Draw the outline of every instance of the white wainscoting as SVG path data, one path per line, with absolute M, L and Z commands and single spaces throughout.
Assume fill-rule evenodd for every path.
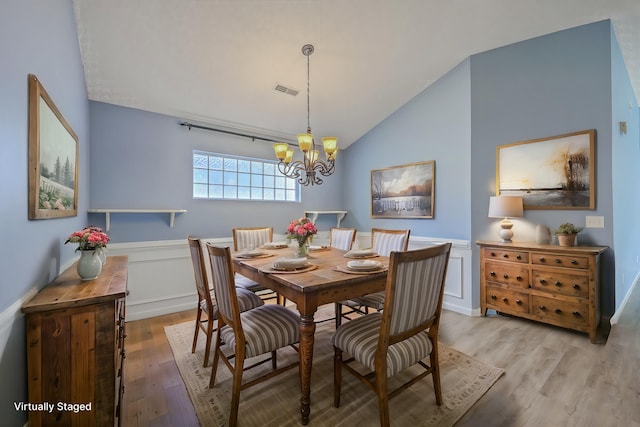
M 179 240 L 109 244 L 107 255 L 129 255 L 129 266 L 128 289 L 126 320 L 131 321 L 195 308 L 197 299 L 191 261 L 186 240 Z M 467 315 L 479 315 L 479 308 L 473 309 L 471 275 L 471 260 L 472 252 L 468 241 L 422 237 L 411 237 L 409 249 L 417 249 L 448 241 L 453 243 L 448 270 L 445 291 L 444 308 Z M 358 247 L 370 247 L 370 233 L 358 232 Z M 216 245 L 233 245 L 232 237 L 213 239 L 203 239 Z M 314 244 L 328 244 L 328 233 L 320 232 L 314 240 Z M 285 240 L 285 235 L 274 235 L 274 241 Z

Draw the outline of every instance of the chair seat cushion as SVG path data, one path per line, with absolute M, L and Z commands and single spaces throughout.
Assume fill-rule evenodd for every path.
M 254 281 L 246 277 L 236 273 L 235 278 L 235 286 L 238 288 L 243 288 L 252 292 L 256 292 L 267 289 L 266 288 Z
M 355 298 L 341 303 L 348 306 L 355 307 L 366 306 L 374 309 L 378 311 L 384 309 L 385 295 L 385 291 L 382 291 L 371 294 L 368 294 L 362 297 Z
M 264 305 L 264 303 L 262 299 L 254 293 L 245 289 L 241 288 L 236 288 L 236 290 L 240 311 L 242 312 Z M 218 307 L 216 303 L 215 296 L 213 291 L 210 292 L 213 305 L 213 312 L 211 315 L 211 319 L 218 319 Z M 200 308 L 205 312 L 207 312 L 206 300 L 200 300 Z
M 299 339 L 299 315 L 284 307 L 276 304 L 266 304 L 251 310 L 241 313 L 241 320 L 246 342 L 246 359 L 273 351 L 285 346 L 297 343 Z M 235 336 L 231 327 L 225 326 L 220 331 L 222 340 L 233 349 L 235 346 Z
M 333 345 L 350 355 L 363 365 L 372 371 L 374 370 L 375 356 L 379 340 L 382 317 L 382 313 L 373 313 L 358 318 L 341 325 L 336 331 L 332 338 Z M 433 348 L 432 343 L 426 331 L 424 331 L 396 344 L 389 346 L 387 354 L 387 378 L 415 364 L 429 355 Z

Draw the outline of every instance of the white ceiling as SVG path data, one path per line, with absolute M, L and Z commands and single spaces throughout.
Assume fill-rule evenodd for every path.
M 175 116 L 187 120 L 288 140 L 306 130 L 306 58 L 300 51 L 306 42 L 315 45 L 315 52 L 310 58 L 311 127 L 315 136 L 337 135 L 341 147 L 348 146 L 397 109 L 470 55 L 519 41 L 603 19 L 611 19 L 638 99 L 640 95 L 640 0 L 230 0 L 73 0 L 89 99 Z M 273 90 L 276 83 L 301 90 L 295 97 Z

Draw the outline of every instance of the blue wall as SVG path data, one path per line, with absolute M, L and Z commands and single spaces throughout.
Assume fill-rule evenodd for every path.
M 612 133 L 612 181 L 614 240 L 616 259 L 616 306 L 618 306 L 629 290 L 639 271 L 640 223 L 637 216 L 640 211 L 640 170 L 640 131 L 638 106 L 620 50 L 612 29 L 611 35 L 612 111 L 611 121 Z M 626 122 L 627 134 L 621 134 L 619 126 L 619 122 Z
M 471 162 L 470 143 L 470 126 L 471 114 L 469 97 L 470 87 L 470 63 L 467 59 L 391 115 L 346 150 L 344 198 L 344 207 L 354 214 L 347 218 L 347 224 L 368 232 L 372 227 L 410 229 L 414 236 L 444 237 L 469 240 L 471 234 L 470 203 Z M 435 160 L 435 207 L 433 219 L 391 219 L 371 218 L 370 205 L 370 170 L 430 160 Z
M 0 313 L 6 313 L 31 290 L 42 287 L 59 274 L 61 266 L 68 264 L 74 257 L 74 247 L 62 244 L 70 233 L 86 225 L 89 189 L 88 184 L 89 110 L 71 0 L 48 2 L 32 0 L 4 0 L 0 17 L 0 57 L 2 61 L 2 78 L 0 82 L 0 138 L 4 152 L 0 158 L 0 215 L 2 219 L 0 227 L 0 269 L 2 276 L 0 283 Z M 56 105 L 80 139 L 78 217 L 29 221 L 27 200 L 28 180 L 28 91 L 27 76 L 30 72 L 37 76 Z M 19 426 L 26 422 L 26 414 L 15 410 L 12 403 L 26 400 L 26 351 L 24 317 L 4 319 L 0 328 L 10 328 L 0 341 L 0 375 L 3 384 L 0 388 L 0 417 L 3 425 Z
M 200 150 L 267 159 L 274 159 L 273 144 L 251 139 L 180 126 L 182 119 L 99 102 L 90 102 L 92 147 L 90 164 L 91 208 L 146 209 L 188 209 L 187 213 L 176 215 L 174 228 L 169 228 L 169 214 L 112 214 L 109 234 L 113 242 L 145 241 L 183 239 L 189 234 L 210 238 L 231 236 L 232 227 L 274 225 L 274 232 L 284 233 L 290 220 L 303 215 L 304 210 L 343 210 L 341 194 L 342 156 L 337 159 L 338 170 L 320 186 L 304 187 L 302 191 L 302 203 L 287 203 L 260 201 L 192 200 L 192 150 Z M 104 226 L 104 214 L 89 214 L 91 224 Z M 335 223 L 335 216 L 332 223 L 318 225 L 326 230 Z

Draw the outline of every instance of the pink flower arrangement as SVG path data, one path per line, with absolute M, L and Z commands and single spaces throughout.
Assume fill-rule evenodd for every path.
M 300 246 L 304 245 L 307 241 L 311 242 L 313 235 L 317 234 L 318 231 L 314 223 L 304 216 L 298 219 L 292 220 L 287 229 L 288 238 L 296 239 L 299 245 Z
M 106 233 L 103 232 L 101 228 L 93 226 L 89 226 L 81 230 L 72 233 L 65 242 L 65 244 L 70 243 L 77 243 L 79 244 L 76 251 L 94 250 L 105 247 L 110 240 Z

